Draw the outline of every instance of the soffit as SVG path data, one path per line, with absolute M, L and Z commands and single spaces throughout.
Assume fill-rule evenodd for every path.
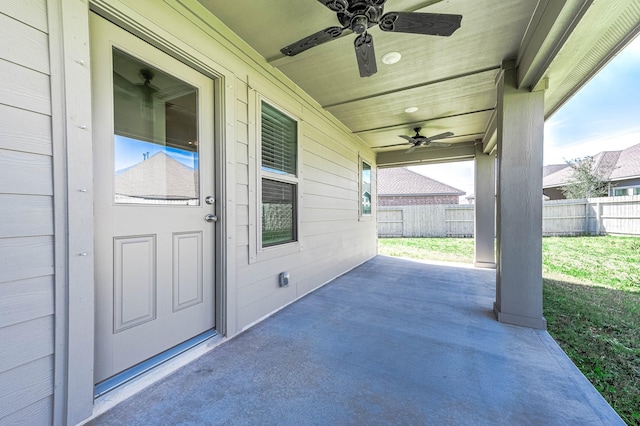
M 612 0 L 602 1 L 580 0 L 485 0 L 481 2 L 464 0 L 387 0 L 384 12 L 396 11 L 462 14 L 461 28 L 449 37 L 442 37 L 384 32 L 373 26 L 369 31 L 374 40 L 378 72 L 367 79 L 359 76 L 353 45 L 355 35 L 347 31 L 339 38 L 315 47 L 294 57 L 282 56 L 280 48 L 327 27 L 339 25 L 336 15 L 316 0 L 226 1 L 198 0 L 202 4 L 276 68 L 283 73 L 377 152 L 383 154 L 393 151 L 404 153 L 408 147 L 376 148 L 404 141 L 398 135 L 413 135 L 413 127 L 421 127 L 424 136 L 450 131 L 456 135 L 448 140 L 454 153 L 469 152 L 468 146 L 478 140 L 492 140 L 492 113 L 496 106 L 495 81 L 504 60 L 516 59 L 523 64 L 521 84 L 536 86 L 542 81 L 549 81 L 545 97 L 545 109 L 548 114 L 556 109 L 622 46 L 622 40 L 638 28 L 638 0 Z M 436 156 L 419 152 L 434 149 L 421 147 L 405 157 L 409 163 L 447 157 L 441 148 Z M 389 66 L 381 62 L 382 55 L 391 51 L 401 52 L 403 59 L 397 64 Z M 401 164 L 403 156 L 393 155 L 395 164 Z M 415 112 L 406 114 L 405 109 L 412 106 L 419 109 Z

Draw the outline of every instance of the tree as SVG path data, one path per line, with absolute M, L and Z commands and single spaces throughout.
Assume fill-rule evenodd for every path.
M 594 158 L 590 156 L 570 160 L 566 162 L 572 169 L 572 173 L 567 184 L 560 188 L 567 199 L 587 198 L 605 196 L 608 194 L 608 183 L 603 175 L 609 172 L 602 170 L 597 170 Z

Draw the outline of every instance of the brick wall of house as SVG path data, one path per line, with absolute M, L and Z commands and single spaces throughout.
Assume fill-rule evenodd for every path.
M 403 206 L 422 205 L 445 204 L 459 204 L 459 197 L 455 195 L 440 195 L 436 196 L 378 196 L 378 206 L 382 207 L 391 206 Z

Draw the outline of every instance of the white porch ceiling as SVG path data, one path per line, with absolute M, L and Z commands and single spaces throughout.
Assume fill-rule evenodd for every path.
M 388 0 L 384 7 L 385 11 L 463 14 L 461 26 L 451 37 L 444 37 L 384 32 L 373 26 L 369 31 L 374 40 L 378 72 L 371 77 L 360 78 L 353 45 L 355 35 L 348 30 L 340 37 L 292 57 L 281 55 L 281 48 L 325 28 L 340 25 L 335 14 L 317 0 L 198 0 L 202 4 L 261 55 L 271 65 L 278 69 L 310 95 L 378 153 L 378 164 L 383 165 L 470 158 L 475 155 L 471 148 L 478 139 L 484 141 L 486 153 L 491 150 L 496 127 L 492 118 L 496 103 L 495 81 L 504 60 L 516 60 L 520 85 L 526 88 L 545 88 L 545 111 L 550 115 L 640 31 L 640 0 Z M 410 154 L 404 154 L 408 146 L 377 148 L 404 141 L 397 135 L 413 135 L 413 127 L 423 127 L 422 134 L 428 136 L 448 131 L 454 132 L 450 148 L 419 148 Z M 402 60 L 394 66 L 381 63 L 382 55 L 392 51 L 401 52 Z M 406 107 L 418 107 L 417 112 L 405 113 Z

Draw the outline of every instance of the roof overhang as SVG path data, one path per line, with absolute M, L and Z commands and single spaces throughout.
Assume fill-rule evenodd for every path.
M 246 50 L 259 66 L 277 76 L 296 93 L 303 91 L 334 116 L 376 153 L 378 166 L 387 167 L 473 159 L 476 154 L 474 145 L 480 140 L 484 154 L 495 153 L 497 140 L 496 97 L 496 81 L 506 62 L 516 67 L 518 87 L 534 91 L 544 91 L 545 118 L 551 116 L 640 32 L 640 6 L 636 0 L 509 0 L 486 0 L 480 3 L 461 0 L 387 0 L 384 11 L 463 14 L 461 27 L 450 37 L 381 32 L 376 26 L 371 28 L 377 60 L 390 51 L 400 52 L 403 58 L 395 65 L 378 64 L 378 73 L 365 79 L 358 75 L 353 44 L 354 35 L 348 31 L 338 38 L 292 57 L 281 55 L 280 48 L 320 30 L 337 24 L 336 15 L 317 0 L 286 0 L 275 2 L 198 0 L 238 36 L 229 31 L 223 34 L 229 42 Z M 451 144 L 448 148 L 421 147 L 410 153 L 397 135 L 412 135 L 414 127 L 421 127 L 424 137 L 451 130 L 456 136 L 445 140 Z

